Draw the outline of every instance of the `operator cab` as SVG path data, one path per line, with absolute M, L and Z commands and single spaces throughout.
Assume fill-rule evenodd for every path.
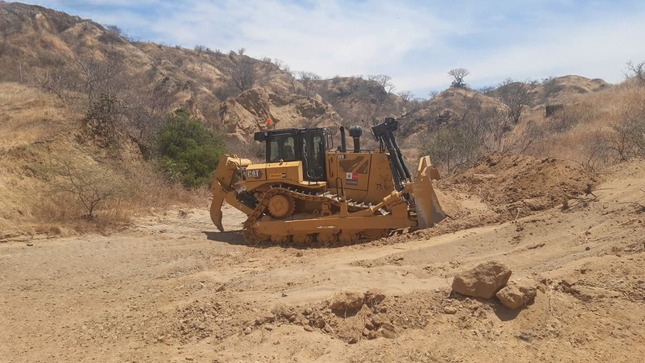
M 255 141 L 265 142 L 266 146 L 266 163 L 273 163 L 283 161 L 302 161 L 303 171 L 303 180 L 313 182 L 326 181 L 325 152 L 331 135 L 327 129 L 323 128 L 307 128 L 303 129 L 292 128 L 288 129 L 282 129 L 259 132 L 256 132 L 254 136 Z

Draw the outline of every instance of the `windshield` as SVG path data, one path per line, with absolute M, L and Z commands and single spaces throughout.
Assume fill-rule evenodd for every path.
M 293 135 L 274 135 L 269 142 L 269 153 L 268 162 L 277 162 L 281 160 L 286 161 L 293 161 L 297 159 L 294 152 L 295 148 L 295 143 Z

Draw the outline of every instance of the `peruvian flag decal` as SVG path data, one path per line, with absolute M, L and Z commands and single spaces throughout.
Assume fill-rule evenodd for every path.
M 346 175 L 346 183 L 350 185 L 357 185 L 358 183 L 358 173 L 347 172 Z

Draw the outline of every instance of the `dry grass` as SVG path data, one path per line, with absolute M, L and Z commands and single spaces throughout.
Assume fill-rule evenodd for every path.
M 0 83 L 0 128 L 0 152 L 22 145 L 27 145 L 40 140 L 48 139 L 61 133 L 71 131 L 74 126 L 73 120 L 78 117 L 69 112 L 62 103 L 53 96 L 44 94 L 34 88 L 19 83 Z
M 0 116 L 5 120 L 0 125 L 0 214 L 0 240 L 22 235 L 65 235 L 92 232 L 106 233 L 127 226 L 134 217 L 173 208 L 199 205 L 205 209 L 209 200 L 207 191 L 202 190 L 191 192 L 162 180 L 154 165 L 142 161 L 133 153 L 123 153 L 119 161 L 106 157 L 106 151 L 87 143 L 79 143 L 79 116 L 69 112 L 58 100 L 35 89 L 21 84 L 9 83 L 0 83 Z M 80 168 L 92 167 L 103 183 L 112 182 L 118 185 L 117 192 L 99 204 L 92 219 L 87 218 L 87 208 L 79 202 L 78 195 L 60 189 L 61 168 L 64 164 Z
M 79 134 L 79 116 L 67 110 L 56 98 L 24 85 L 15 83 L 0 83 L 0 151 L 0 239 L 19 234 L 44 235 L 62 235 L 92 232 L 106 233 L 127 226 L 134 218 L 175 208 L 195 206 L 206 209 L 209 199 L 208 191 L 189 192 L 177 185 L 169 184 L 160 177 L 154 166 L 138 159 L 135 152 L 123 153 L 117 164 L 104 150 L 90 144 L 80 144 L 75 136 Z M 517 145 L 530 145 L 524 152 L 540 157 L 548 156 L 576 161 L 591 169 L 599 169 L 618 162 L 620 158 L 607 142 L 617 134 L 613 127 L 630 117 L 645 122 L 645 88 L 626 83 L 597 92 L 573 96 L 568 100 L 560 116 L 545 118 L 542 108 L 528 111 L 512 134 L 519 139 Z M 120 180 L 123 189 L 99 205 L 92 220 L 82 217 L 88 213 L 73 195 L 54 188 L 57 176 L 54 170 L 65 161 L 74 165 L 93 165 L 105 170 L 109 179 Z M 260 144 L 238 145 L 234 150 L 241 155 L 257 159 L 262 150 Z M 416 166 L 416 159 L 409 165 Z
M 598 92 L 571 97 L 569 102 L 563 110 L 548 118 L 544 116 L 542 108 L 534 109 L 527 113 L 522 126 L 516 130 L 521 137 L 534 140 L 527 151 L 530 155 L 542 157 L 546 156 L 576 161 L 593 170 L 598 170 L 621 161 L 621 157 L 617 153 L 613 144 L 617 135 L 613 128 L 629 118 L 638 118 L 645 124 L 645 88 L 633 84 L 625 83 Z
M 137 217 L 175 208 L 199 206 L 206 209 L 209 199 L 207 190 L 187 191 L 179 185 L 166 182 L 160 176 L 153 165 L 147 163 L 133 162 L 119 165 L 108 163 L 99 164 L 105 170 L 100 179 L 107 183 L 120 183 L 119 187 L 115 193 L 98 204 L 92 218 L 88 218 L 88 211 L 86 206 L 81 203 L 76 193 L 58 190 L 55 182 L 50 182 L 44 189 L 39 202 L 30 206 L 30 210 L 34 220 L 43 225 L 58 228 L 61 232 L 65 231 L 77 233 L 99 232 L 104 234 L 127 227 Z

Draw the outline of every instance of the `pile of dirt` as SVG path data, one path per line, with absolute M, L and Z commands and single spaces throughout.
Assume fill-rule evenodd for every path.
M 387 304 L 382 304 L 386 299 L 386 295 L 378 290 L 362 292 L 349 290 L 337 293 L 321 303 L 308 306 L 302 308 L 284 305 L 277 306 L 273 309 L 273 313 L 276 318 L 274 323 L 281 324 L 285 323 L 303 326 L 304 330 L 308 332 L 318 331 L 330 335 L 352 345 L 363 339 L 374 339 L 381 337 L 392 339 L 396 337 L 403 326 L 397 327 L 388 313 Z
M 549 209 L 561 205 L 567 206 L 568 200 L 583 195 L 590 194 L 597 181 L 596 177 L 574 162 L 549 158 L 537 159 L 529 156 L 502 154 L 497 153 L 482 159 L 473 167 L 441 183 L 440 188 L 474 194 L 480 198 L 505 220 L 526 216 L 538 211 Z
M 396 244 L 414 240 L 425 239 L 470 228 L 503 222 L 535 214 L 541 211 L 557 207 L 565 209 L 574 204 L 571 200 L 590 195 L 599 178 L 586 170 L 575 162 L 550 158 L 538 159 L 530 156 L 495 153 L 483 158 L 474 166 L 457 175 L 439 181 L 435 184 L 438 199 L 447 218 L 432 228 L 394 235 L 372 243 L 379 245 Z

